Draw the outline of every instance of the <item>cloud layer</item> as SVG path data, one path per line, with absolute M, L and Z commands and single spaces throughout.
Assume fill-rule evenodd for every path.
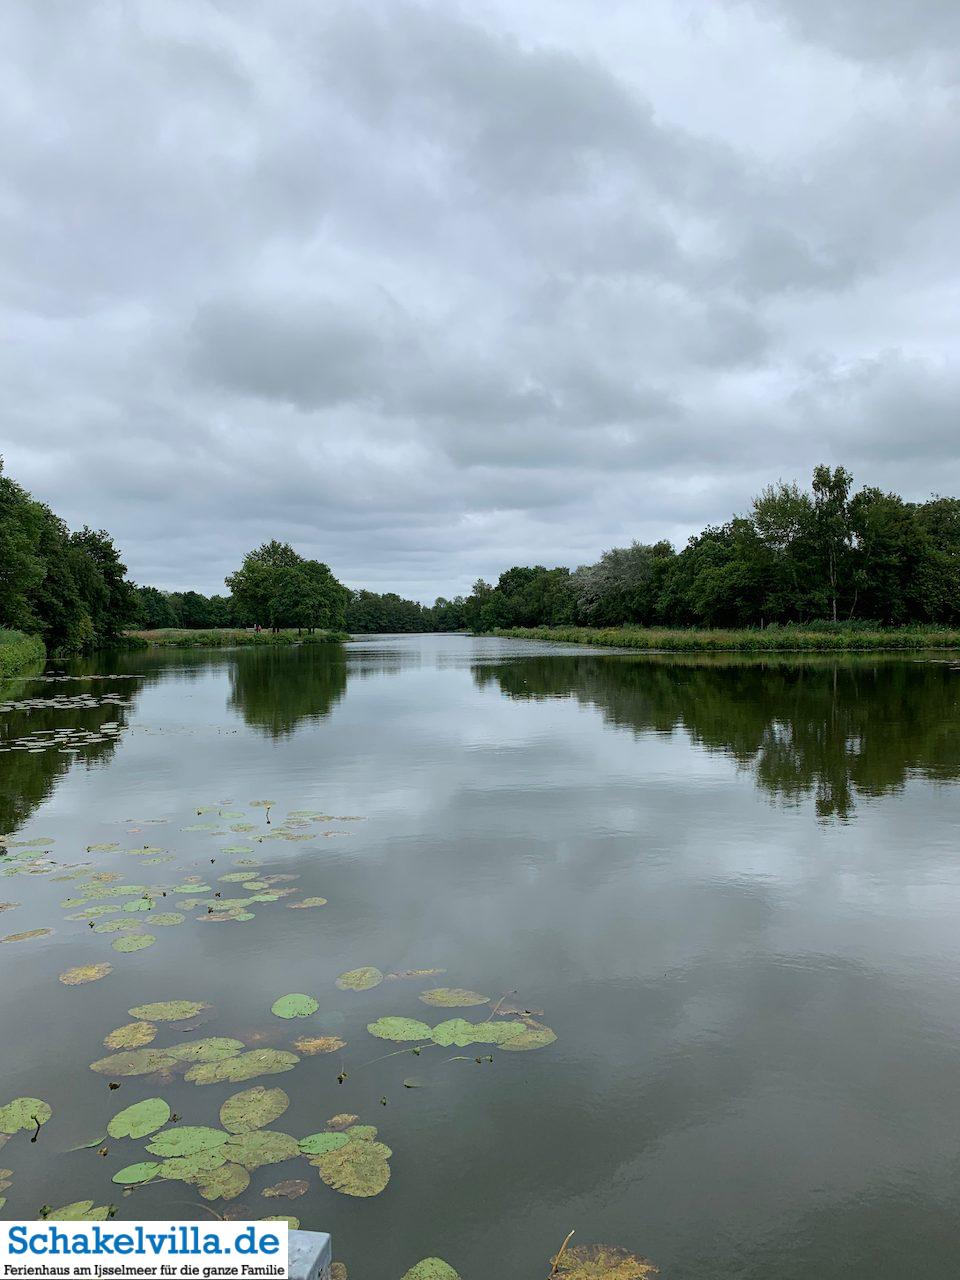
M 215 591 L 246 549 L 276 535 L 327 561 L 345 581 L 433 600 L 516 562 L 584 563 L 613 543 L 686 534 L 739 508 L 770 478 L 804 478 L 817 461 L 845 462 L 859 479 L 915 496 L 959 491 L 956 226 L 960 220 L 960 19 L 951 0 L 870 0 L 838 6 L 817 0 L 673 0 L 535 3 L 367 0 L 336 6 L 289 0 L 79 6 L 14 0 L 3 47 L 0 220 L 5 424 L 0 438 L 9 471 L 71 521 L 110 528 L 138 581 Z

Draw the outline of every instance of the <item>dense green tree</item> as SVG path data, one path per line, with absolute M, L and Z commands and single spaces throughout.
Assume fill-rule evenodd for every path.
M 287 627 L 336 629 L 342 625 L 349 592 L 334 577 L 327 565 L 315 560 L 305 560 L 288 544 L 274 540 L 247 554 L 240 568 L 225 580 L 231 589 L 233 609 L 239 623 L 267 626 L 275 630 Z

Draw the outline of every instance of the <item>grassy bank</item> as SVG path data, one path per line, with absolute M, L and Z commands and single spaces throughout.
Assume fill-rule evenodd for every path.
M 336 632 L 297 633 L 296 629 L 283 630 L 277 633 L 263 631 L 258 633 L 248 629 L 232 629 L 228 628 L 205 630 L 175 629 L 129 631 L 126 637 L 135 642 L 140 641 L 150 647 L 196 648 L 251 646 L 286 646 L 302 644 L 308 645 L 343 641 L 350 638 L 345 634 Z
M 653 651 L 699 652 L 722 651 L 768 652 L 785 651 L 839 652 L 938 649 L 960 649 L 960 631 L 928 627 L 870 628 L 827 624 L 823 626 L 771 627 L 764 629 L 667 629 L 626 626 L 613 628 L 551 627 L 497 629 L 492 634 L 502 637 Z
M 38 636 L 25 634 L 21 632 L 0 629 L 0 680 L 34 671 L 45 662 L 46 654 L 42 640 Z

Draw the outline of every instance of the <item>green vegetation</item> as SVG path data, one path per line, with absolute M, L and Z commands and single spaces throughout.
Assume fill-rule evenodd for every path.
M 917 626 L 882 629 L 853 624 L 813 624 L 789 626 L 772 625 L 762 629 L 672 629 L 629 626 L 600 628 L 568 627 L 496 628 L 492 634 L 510 638 L 554 641 L 572 644 L 627 648 L 648 651 L 745 651 L 749 652 L 812 651 L 824 652 L 938 649 L 960 649 L 960 630 Z
M 516 566 L 501 574 L 496 588 L 481 580 L 463 605 L 464 623 L 477 633 L 506 628 L 614 627 L 759 629 L 811 624 L 822 643 L 808 636 L 794 647 L 873 647 L 861 632 L 847 644 L 841 624 L 870 623 L 875 627 L 960 626 L 960 499 L 939 497 L 915 504 L 868 486 L 853 494 L 851 475 L 843 468 L 816 467 L 809 493 L 784 482 L 766 487 L 754 500 L 749 513 L 696 534 L 679 553 L 667 541 L 611 549 L 597 563 L 576 569 Z M 681 630 L 671 644 L 666 634 L 594 641 L 645 647 L 728 647 L 728 639 L 699 639 Z M 783 634 L 770 644 L 751 635 L 736 647 L 784 647 Z M 917 647 L 918 640 L 904 635 L 890 647 Z M 555 637 L 582 641 L 589 637 L 566 634 Z
M 45 660 L 45 650 L 42 640 L 36 635 L 27 635 L 19 631 L 0 630 L 0 680 L 19 675 L 38 667 Z
M 157 630 L 134 630 L 127 633 L 127 639 L 141 640 L 149 647 L 196 648 L 249 646 L 281 646 L 297 644 L 341 641 L 350 637 L 341 631 L 304 633 L 293 630 L 285 630 L 260 632 L 230 628 L 214 630 L 195 630 L 173 628 Z

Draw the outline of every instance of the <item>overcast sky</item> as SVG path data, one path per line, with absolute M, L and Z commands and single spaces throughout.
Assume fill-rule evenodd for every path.
M 629 540 L 673 539 L 747 508 L 758 487 L 779 477 L 806 481 L 815 462 L 846 463 L 857 479 L 915 497 L 960 492 L 958 229 L 960 225 L 959 0 L 351 0 L 341 5 L 315 0 L 7 0 L 0 39 L 0 242 L 3 416 L 0 444 L 8 472 L 69 521 L 111 530 L 136 581 L 212 592 L 248 549 L 274 536 L 328 562 L 342 581 L 426 599 L 459 592 L 515 563 L 579 564 Z

